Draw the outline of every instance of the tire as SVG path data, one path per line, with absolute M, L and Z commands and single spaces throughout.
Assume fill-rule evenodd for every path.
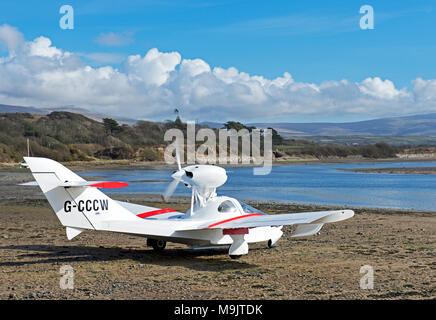
M 153 247 L 153 248 L 156 252 L 160 252 L 164 250 L 166 246 L 166 241 L 162 240 L 151 239 L 147 239 L 147 245 Z
M 268 248 L 275 248 L 276 246 L 276 244 L 272 244 L 272 240 L 270 240 L 272 239 L 268 240 Z
M 240 259 L 242 256 L 243 255 L 229 255 L 231 259 Z

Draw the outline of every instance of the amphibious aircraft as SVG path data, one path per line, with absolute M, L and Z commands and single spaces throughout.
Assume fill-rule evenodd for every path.
M 57 162 L 47 158 L 29 157 L 24 158 L 36 181 L 20 184 L 27 186 L 39 186 L 62 224 L 66 229 L 66 236 L 70 241 L 85 230 L 94 230 L 109 231 L 146 237 L 147 245 L 158 251 L 164 250 L 167 242 L 182 243 L 194 248 L 227 247 L 230 258 L 238 258 L 248 253 L 250 243 L 266 242 L 269 247 L 274 247 L 283 234 L 282 227 L 286 225 L 296 225 L 292 237 L 310 236 L 316 234 L 325 223 L 337 222 L 350 218 L 355 214 L 352 210 L 342 210 L 279 214 L 266 214 L 234 198 L 217 195 L 216 190 L 227 181 L 226 169 L 213 165 L 190 165 L 182 168 L 177 151 L 176 156 L 178 170 L 172 176 L 173 180 L 162 196 L 164 202 L 169 199 L 180 182 L 192 190 L 190 209 L 186 212 L 179 212 L 172 209 L 151 207 L 114 200 L 98 189 L 126 187 L 128 183 L 113 181 L 87 181 Z

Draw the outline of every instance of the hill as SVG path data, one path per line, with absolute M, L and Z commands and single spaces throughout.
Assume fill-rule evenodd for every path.
M 432 114 L 417 115 L 400 117 L 384 118 L 379 119 L 344 123 L 256 123 L 248 124 L 261 128 L 274 127 L 283 137 L 308 136 L 415 136 L 436 137 L 436 113 L 430 113 Z
M 23 157 L 27 152 L 27 138 L 30 143 L 31 155 L 50 158 L 59 161 L 125 160 L 154 161 L 163 161 L 165 145 L 164 134 L 168 129 L 175 128 L 181 129 L 187 137 L 186 124 L 181 121 L 179 117 L 174 121 L 158 122 L 138 121 L 135 125 L 120 124 L 115 120 L 106 118 L 101 122 L 88 118 L 83 115 L 64 111 L 56 111 L 48 114 L 10 113 L 0 114 L 0 162 L 21 162 Z M 315 159 L 356 157 L 375 158 L 395 158 L 397 153 L 405 151 L 406 146 L 396 147 L 392 146 L 382 141 L 366 145 L 350 145 L 318 142 L 301 139 L 283 139 L 275 132 L 273 136 L 273 150 L 274 158 L 282 160 L 291 159 Z M 248 127 L 238 122 L 230 121 L 225 124 L 226 129 L 243 127 L 250 130 L 255 127 Z M 196 131 L 205 126 L 197 125 Z M 243 144 L 238 143 L 239 153 Z M 197 147 L 203 142 L 197 140 Z M 421 153 L 428 149 L 419 149 Z M 216 133 L 217 140 L 220 135 Z
M 163 143 L 164 133 L 172 123 L 158 123 L 143 121 L 139 121 L 133 126 L 121 125 L 118 130 L 113 130 L 107 127 L 104 123 L 93 120 L 79 114 L 68 112 L 53 112 L 47 115 L 23 113 L 12 113 L 0 114 L 0 162 L 19 162 L 27 152 L 27 139 L 29 139 L 32 153 L 36 156 L 47 157 L 60 161 L 104 159 L 136 159 L 145 161 L 162 160 L 162 153 L 159 149 Z
M 112 118 L 123 124 L 135 124 L 137 120 L 132 119 L 123 117 L 111 116 L 104 114 L 90 111 L 86 109 L 73 106 L 66 106 L 50 107 L 42 108 L 30 106 L 26 107 L 22 106 L 17 106 L 0 104 L 0 113 L 27 113 L 41 115 L 46 115 L 51 113 L 55 111 L 65 111 L 80 114 L 97 121 L 101 121 L 105 118 Z

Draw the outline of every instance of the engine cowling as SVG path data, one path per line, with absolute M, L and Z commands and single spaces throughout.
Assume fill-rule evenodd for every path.
M 185 175 L 189 178 L 190 182 L 196 185 L 201 188 L 218 188 L 226 182 L 227 178 L 226 170 L 220 167 L 211 165 L 191 165 L 193 166 L 188 166 L 182 169 L 185 171 Z

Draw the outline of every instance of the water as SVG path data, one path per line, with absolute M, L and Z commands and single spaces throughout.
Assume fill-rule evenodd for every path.
M 423 210 L 436 210 L 436 175 L 387 174 L 377 173 L 358 173 L 342 169 L 397 167 L 436 167 L 436 162 L 411 162 L 401 163 L 397 163 L 304 165 L 274 166 L 270 175 L 260 176 L 254 176 L 252 168 L 227 168 L 228 179 L 226 184 L 217 190 L 218 195 L 227 195 L 244 200 L 269 200 L 298 203 L 336 205 L 345 205 L 353 207 L 372 207 Z M 126 170 L 128 171 L 92 172 L 81 175 L 98 176 L 103 180 L 107 180 L 128 182 L 130 186 L 120 189 L 105 189 L 106 193 L 147 193 L 162 194 L 170 182 L 134 182 L 140 180 L 169 180 L 173 170 Z M 175 195 L 190 196 L 190 190 L 180 183 L 176 190 Z

